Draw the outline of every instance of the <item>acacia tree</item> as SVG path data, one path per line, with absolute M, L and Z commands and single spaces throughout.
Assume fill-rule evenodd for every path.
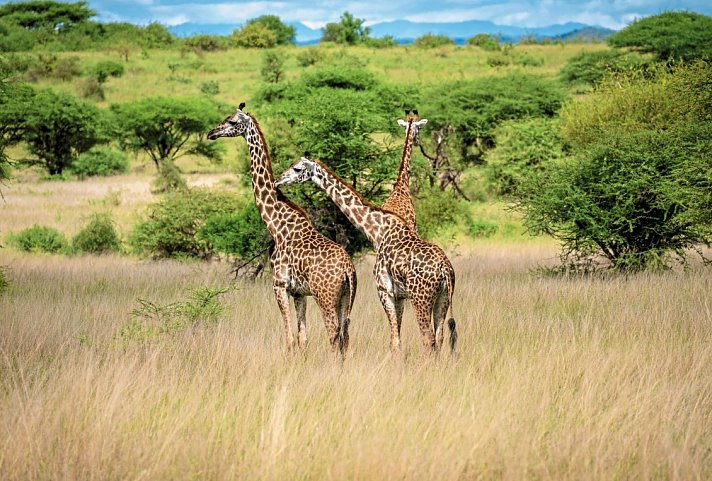
M 660 14 L 647 17 L 637 20 L 618 32 L 608 37 L 607 42 L 613 47 L 631 47 L 641 51 L 655 54 L 664 61 L 670 58 L 687 60 L 699 58 L 708 59 L 712 58 L 712 17 L 692 12 L 665 12 Z
M 27 144 L 29 151 L 35 156 L 25 161 L 30 164 L 40 165 L 46 169 L 50 175 L 60 175 L 82 153 L 87 151 L 96 144 L 106 141 L 105 122 L 104 113 L 92 104 L 80 101 L 69 95 L 46 89 L 38 92 L 31 99 L 24 116 L 24 125 L 22 129 L 22 138 Z
M 327 23 L 323 30 L 323 34 L 320 41 L 329 41 L 337 43 L 352 45 L 358 44 L 364 41 L 368 38 L 370 32 L 369 28 L 364 26 L 365 19 L 355 18 L 350 12 L 344 12 L 340 18 L 339 23 Z
M 642 81 L 620 78 L 603 85 L 585 100 L 568 103 L 563 110 L 563 134 L 572 146 L 571 156 L 557 160 L 545 161 L 538 170 L 530 170 L 515 192 L 527 226 L 532 232 L 549 234 L 561 241 L 564 248 L 562 258 L 566 266 L 587 267 L 601 258 L 608 260 L 607 265 L 618 270 L 636 270 L 651 267 L 668 267 L 671 253 L 686 263 L 686 250 L 712 242 L 712 165 L 709 154 L 712 149 L 712 91 L 708 88 L 712 70 L 706 62 L 669 70 L 661 69 L 657 78 Z
M 220 160 L 222 149 L 219 143 L 207 143 L 203 135 L 222 118 L 216 106 L 206 98 L 183 98 L 153 97 L 126 104 L 115 104 L 110 107 L 115 117 L 114 132 L 121 148 L 135 153 L 142 152 L 148 155 L 159 170 L 165 162 L 172 164 L 177 158 L 188 154 L 200 156 L 212 160 Z

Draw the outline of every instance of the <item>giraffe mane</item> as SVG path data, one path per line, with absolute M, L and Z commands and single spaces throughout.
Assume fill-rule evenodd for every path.
M 253 115 L 251 113 L 243 112 L 250 117 L 260 138 L 260 140 L 265 150 L 266 162 L 265 162 L 271 177 L 274 185 L 274 175 L 272 169 L 272 161 L 268 146 L 264 134 L 260 125 Z M 310 223 L 313 225 L 312 221 L 305 209 L 295 203 L 288 198 L 276 186 L 275 188 L 277 201 L 281 202 L 298 214 L 305 218 Z
M 357 198 L 366 206 L 371 209 L 382 213 L 385 215 L 394 217 L 401 221 L 405 226 L 407 223 L 400 215 L 383 209 L 379 206 L 377 206 L 364 198 L 360 193 L 355 190 L 356 189 L 341 178 L 330 168 L 323 162 L 317 159 L 311 159 L 332 176 L 337 179 Z

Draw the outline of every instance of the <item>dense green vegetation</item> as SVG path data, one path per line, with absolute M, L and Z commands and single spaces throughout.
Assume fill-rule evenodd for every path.
M 406 108 L 418 108 L 429 121 L 414 155 L 413 189 L 421 232 L 427 237 L 488 236 L 498 231 L 496 223 L 472 215 L 475 203 L 516 201 L 531 232 L 550 234 L 562 241 L 567 261 L 578 265 L 600 256 L 619 269 L 669 264 L 667 255 L 709 242 L 709 161 L 703 153 L 710 151 L 710 71 L 707 63 L 690 63 L 689 58 L 705 58 L 709 34 L 698 30 L 710 17 L 686 13 L 667 13 L 637 21 L 612 38 L 610 45 L 637 49 L 639 53 L 596 45 L 509 45 L 489 35 L 474 35 L 463 48 L 437 35 L 422 36 L 411 46 L 394 46 L 393 39 L 372 39 L 364 22 L 345 11 L 338 23 L 327 25 L 320 45 L 295 50 L 293 29 L 274 16 L 257 17 L 226 37 L 205 36 L 177 39 L 162 26 L 95 23 L 86 4 L 36 1 L 0 6 L 0 42 L 5 48 L 0 79 L 0 181 L 10 175 L 9 149 L 20 165 L 38 165 L 51 175 L 86 177 L 124 172 L 137 158 L 155 163 L 158 174 L 154 192 L 179 191 L 159 200 L 147 219 L 143 213 L 128 239 L 134 251 L 155 256 L 206 256 L 223 254 L 264 263 L 268 236 L 251 202 L 248 161 L 243 142 L 207 142 L 203 135 L 243 100 L 265 130 L 277 174 L 306 151 L 323 160 L 373 202 L 381 202 L 397 172 L 403 131 L 395 122 Z M 307 210 L 320 230 L 357 254 L 369 245 L 321 192 L 306 184 L 289 190 L 288 195 Z M 182 158 L 197 166 L 201 159 L 219 162 L 227 151 L 243 182 L 232 200 L 189 189 L 181 171 Z M 660 50 L 660 38 L 678 29 L 681 33 L 669 51 Z M 673 59 L 688 59 L 687 65 L 677 65 Z

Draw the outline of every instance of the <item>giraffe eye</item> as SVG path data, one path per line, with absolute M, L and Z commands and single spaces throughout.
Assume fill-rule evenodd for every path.
M 237 124 L 237 122 L 238 121 L 230 119 L 232 120 L 228 120 L 228 124 L 233 126 Z

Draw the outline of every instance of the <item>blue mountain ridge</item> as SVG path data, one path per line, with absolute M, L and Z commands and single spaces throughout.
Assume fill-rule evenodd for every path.
M 534 28 L 500 25 L 488 21 L 472 20 L 460 22 L 436 23 L 422 23 L 403 20 L 394 21 L 377 23 L 370 26 L 370 36 L 379 38 L 388 35 L 394 37 L 400 43 L 410 43 L 416 38 L 426 34 L 445 35 L 460 43 L 479 33 L 483 33 L 498 36 L 504 41 L 516 41 L 524 37 L 531 36 L 538 39 L 543 38 L 568 38 L 581 32 L 590 37 L 597 36 L 604 38 L 613 32 L 613 30 L 588 24 L 571 22 L 543 27 Z M 171 32 L 177 36 L 184 37 L 203 34 L 214 35 L 228 35 L 241 26 L 240 24 L 207 24 L 186 23 L 168 27 Z M 296 28 L 296 42 L 300 45 L 316 43 L 321 37 L 322 29 L 313 29 L 299 22 L 289 23 Z

